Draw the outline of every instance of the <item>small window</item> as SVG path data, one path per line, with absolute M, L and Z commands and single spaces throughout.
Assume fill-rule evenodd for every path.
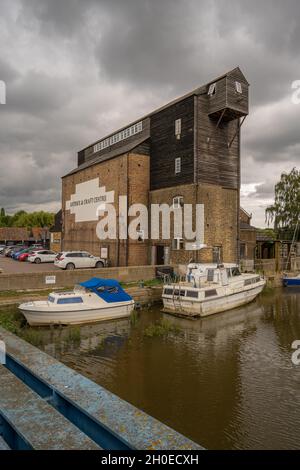
M 172 244 L 173 250 L 180 250 L 184 248 L 184 242 L 182 238 L 175 238 L 177 239 L 173 239 L 173 243 Z
M 208 96 L 212 96 L 215 95 L 216 91 L 216 83 L 214 83 L 210 85 L 209 88 L 208 92 Z
M 235 88 L 236 92 L 242 94 L 242 84 L 240 82 L 236 81 L 235 82 Z
M 177 174 L 181 173 L 181 157 L 179 157 L 175 159 L 175 174 Z
M 52 303 L 54 303 L 55 299 L 53 296 L 49 295 L 48 297 L 48 301 Z
M 83 301 L 81 297 L 68 297 L 64 298 L 58 299 L 57 304 L 64 304 L 79 303 L 83 303 Z
M 217 291 L 214 289 L 212 290 L 206 290 L 205 293 L 205 298 L 212 297 L 217 295 Z
M 181 290 L 174 290 L 174 296 L 178 296 L 183 297 L 185 296 L 185 292 L 187 291 L 183 290 L 179 289 Z
M 187 291 L 186 296 L 189 297 L 194 298 L 198 298 L 198 291 Z
M 182 208 L 184 204 L 183 196 L 175 196 L 173 199 L 173 209 L 175 209 Z
M 164 289 L 164 294 L 167 295 L 173 295 L 173 289 L 167 288 Z
M 177 119 L 176 121 L 175 119 L 175 135 L 178 137 L 180 137 L 181 131 L 181 119 Z

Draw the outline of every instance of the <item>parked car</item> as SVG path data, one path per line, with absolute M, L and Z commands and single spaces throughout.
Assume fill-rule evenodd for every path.
M 11 248 L 6 252 L 6 256 L 8 257 L 12 257 L 14 253 L 19 252 L 23 249 L 27 247 L 24 246 L 15 246 Z
M 6 247 L 6 245 L 0 245 L 0 254 L 4 254 L 3 253 Z
M 3 254 L 4 256 L 8 256 L 8 252 L 14 248 L 15 248 L 15 245 L 9 245 L 4 249 Z
M 17 251 L 13 251 L 13 249 L 11 253 L 11 258 L 15 260 L 17 260 L 20 254 L 24 252 L 24 251 L 28 249 L 29 248 L 18 248 Z
M 19 253 L 18 260 L 21 262 L 27 261 L 29 256 L 33 254 L 35 252 L 43 249 L 43 247 L 41 246 L 39 246 L 35 248 L 33 247 L 31 247 L 25 250 L 20 254 Z
M 73 251 L 71 252 L 62 252 L 57 255 L 54 264 L 58 267 L 62 269 L 66 269 L 71 270 L 77 268 L 102 268 L 106 265 L 105 260 L 100 258 L 101 257 L 96 257 L 87 252 L 81 251 Z
M 54 262 L 57 255 L 57 253 L 53 251 L 49 250 L 39 250 L 33 252 L 29 254 L 28 259 L 29 262 L 37 264 Z

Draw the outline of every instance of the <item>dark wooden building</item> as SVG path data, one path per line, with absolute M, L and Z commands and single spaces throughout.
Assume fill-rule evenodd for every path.
M 190 92 L 133 123 L 93 143 L 78 153 L 78 167 L 63 178 L 63 249 L 80 249 L 79 243 L 84 244 L 84 226 L 80 225 L 81 237 L 76 239 L 76 223 L 74 217 L 66 205 L 79 183 L 99 177 L 99 186 L 105 183 L 106 189 L 134 197 L 130 202 L 166 203 L 170 205 L 179 200 L 183 203 L 204 204 L 205 210 L 205 241 L 207 248 L 192 254 L 200 261 L 237 261 L 240 253 L 239 239 L 240 233 L 239 218 L 240 164 L 240 136 L 241 126 L 248 113 L 248 82 L 239 68 L 235 69 Z M 141 258 L 134 256 L 137 264 L 147 261 L 153 263 L 186 262 L 192 256 L 184 249 L 185 240 L 172 239 L 168 240 L 158 240 L 140 241 Z M 129 181 L 131 176 L 128 172 L 128 167 L 115 176 L 115 186 L 108 176 L 109 162 L 126 157 L 139 156 L 139 165 L 147 172 L 140 189 L 136 180 L 129 188 L 125 180 Z M 102 244 L 99 240 L 91 238 L 91 233 L 89 239 L 91 250 L 99 254 Z M 119 262 L 114 258 L 112 264 Z

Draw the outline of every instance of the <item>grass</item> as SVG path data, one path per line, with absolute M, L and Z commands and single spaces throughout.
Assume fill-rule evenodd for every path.
M 160 279 L 158 279 L 154 278 L 156 279 L 147 280 L 143 280 L 132 282 L 127 282 L 129 283 L 123 282 L 120 283 L 121 285 L 124 289 L 134 287 L 138 287 L 142 284 L 141 283 L 146 287 L 152 287 L 161 286 L 163 283 L 164 282 Z
M 21 335 L 22 327 L 22 323 L 23 319 L 22 315 L 18 312 L 13 312 L 8 309 L 8 311 L 6 312 L 1 312 L 0 317 L 0 326 L 13 333 L 20 336 Z
M 77 343 L 80 342 L 81 337 L 81 333 L 80 328 L 81 327 L 77 326 L 69 329 L 68 334 L 66 340 L 68 342 L 73 342 Z
M 37 347 L 42 345 L 43 343 L 43 337 L 39 330 L 34 329 L 30 328 L 24 328 L 26 329 L 22 330 L 21 335 L 20 335 L 24 340 Z
M 43 339 L 42 335 L 39 330 L 28 327 L 24 318 L 21 313 L 17 312 L 10 311 L 10 308 L 6 311 L 0 313 L 0 326 L 4 328 L 10 332 L 22 338 L 30 343 L 35 346 L 39 346 L 43 344 Z
M 130 322 L 132 326 L 136 326 L 136 325 L 138 321 L 138 314 L 136 310 L 133 310 L 130 315 Z
M 149 338 L 166 336 L 170 334 L 173 334 L 178 335 L 180 331 L 180 329 L 177 325 L 173 325 L 170 321 L 163 319 L 159 321 L 151 324 L 144 330 L 144 336 L 148 337 Z
M 56 288 L 55 290 L 55 287 L 51 289 L 38 290 L 22 291 L 14 291 L 16 290 L 10 291 L 0 291 L 0 300 L 2 299 L 17 298 L 22 298 L 25 296 L 48 296 L 51 292 L 56 291 L 66 291 L 73 290 L 70 288 Z

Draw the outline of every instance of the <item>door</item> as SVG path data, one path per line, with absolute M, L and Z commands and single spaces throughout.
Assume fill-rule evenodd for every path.
M 213 247 L 213 263 L 219 264 L 222 263 L 222 247 L 218 246 L 214 246 L 216 247 Z
M 164 263 L 164 245 L 157 245 L 156 248 L 156 264 L 159 265 L 163 265 Z

